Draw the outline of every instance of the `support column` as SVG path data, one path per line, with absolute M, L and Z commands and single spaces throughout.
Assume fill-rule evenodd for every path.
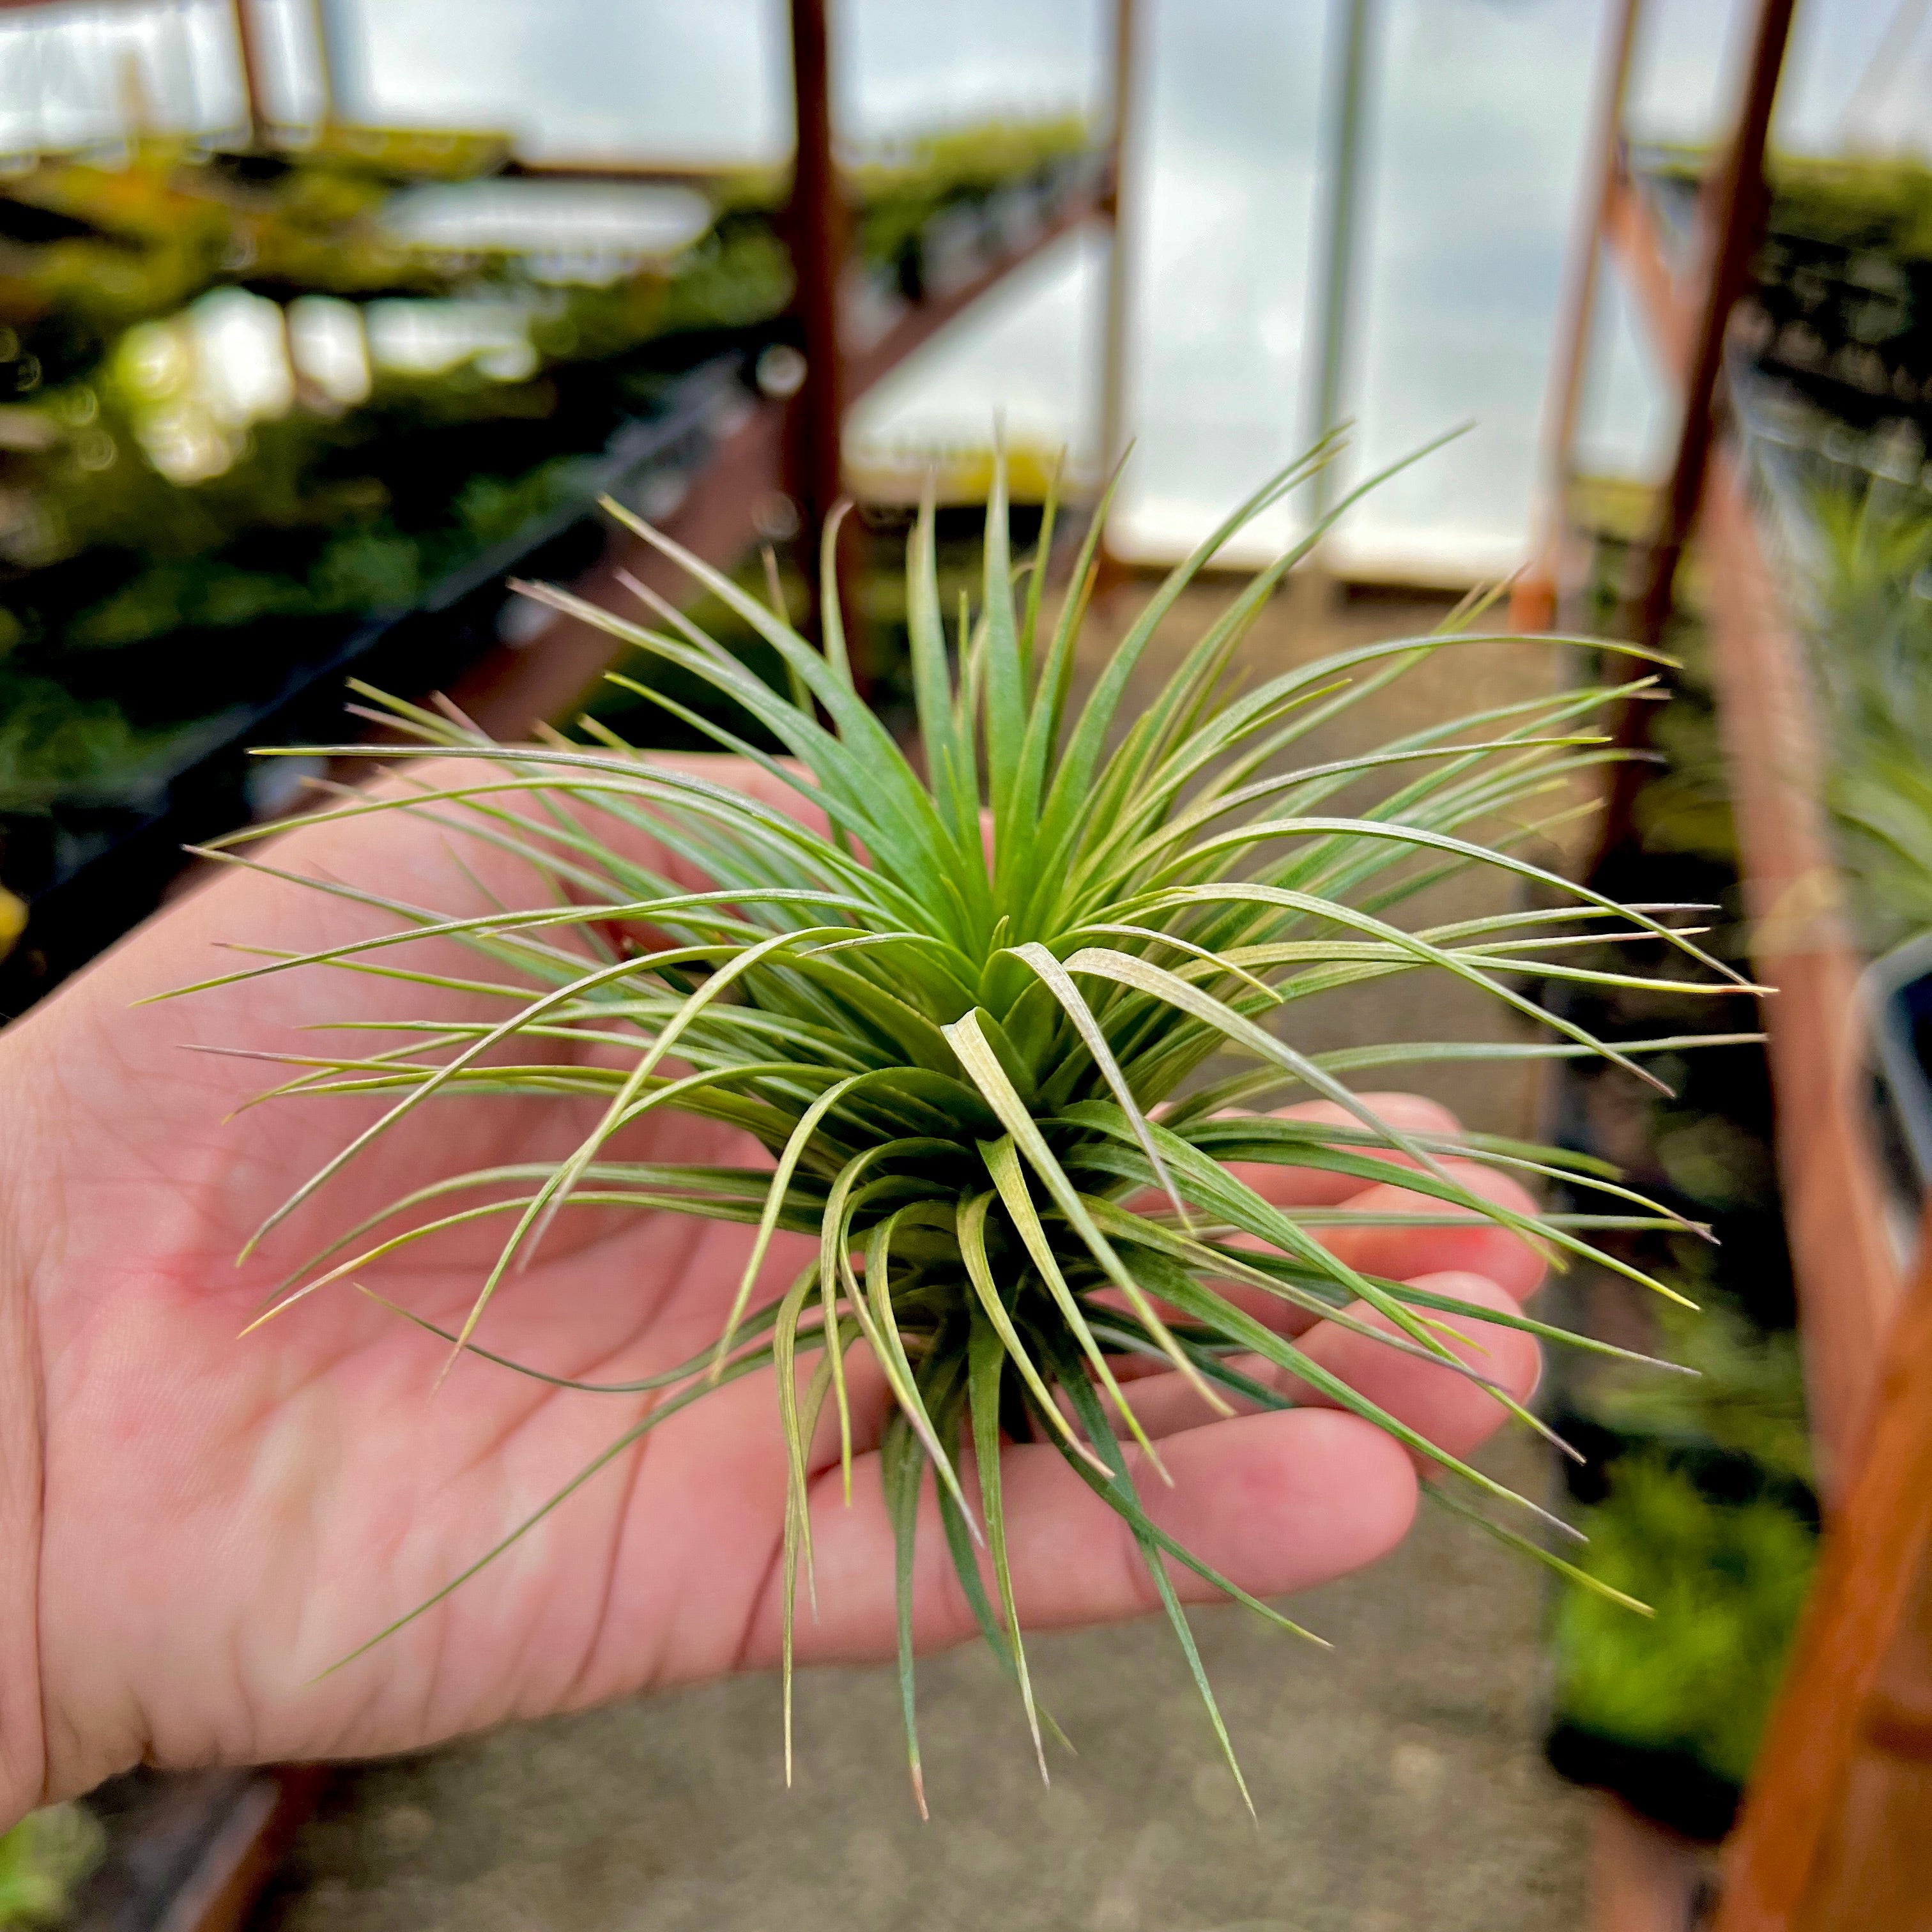
M 250 0 L 232 0 L 232 9 L 246 102 L 246 112 L 250 145 L 262 146 L 268 122 L 267 106 L 268 94 L 263 50 Z
M 1108 226 L 1108 260 L 1104 288 L 1098 464 L 1103 483 L 1126 454 L 1128 439 L 1126 395 L 1131 261 L 1130 242 L 1122 220 L 1121 196 L 1128 155 L 1128 132 L 1136 84 L 1138 10 L 1135 0 L 1115 0 L 1111 130 L 1103 211 Z M 1102 570 L 1109 569 L 1114 555 L 1102 533 Z
M 806 377 L 790 405 L 785 446 L 786 488 L 799 512 L 798 559 L 812 592 L 806 628 L 814 635 L 818 626 L 822 532 L 842 490 L 842 437 L 846 383 L 838 327 L 839 284 L 848 242 L 848 223 L 836 172 L 831 125 L 830 58 L 825 0 L 790 0 L 796 143 L 794 170 L 786 229 L 794 271 L 794 313 L 806 361 Z M 856 533 L 848 519 L 839 538 L 838 576 L 842 585 L 854 586 Z M 848 628 L 862 686 L 865 673 L 856 613 L 847 603 Z
M 1312 335 L 1316 350 L 1315 386 L 1308 413 L 1306 442 L 1312 446 L 1340 425 L 1353 330 L 1358 320 L 1353 298 L 1360 181 L 1366 147 L 1372 0 L 1330 0 L 1324 177 L 1327 189 Z M 1312 520 L 1318 521 L 1332 507 L 1338 493 L 1334 465 L 1318 471 L 1310 486 Z

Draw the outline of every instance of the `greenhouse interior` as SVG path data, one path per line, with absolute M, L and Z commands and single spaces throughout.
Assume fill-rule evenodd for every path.
M 1078 1927 L 1104 1932 L 1797 1932 L 1932 1927 L 1932 7 L 1910 0 L 0 0 L 0 1926 L 105 1932 Z

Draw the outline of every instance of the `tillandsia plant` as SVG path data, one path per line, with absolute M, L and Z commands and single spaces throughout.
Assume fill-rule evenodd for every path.
M 1266 1377 L 1291 1376 L 1430 1460 L 1442 1502 L 1594 1588 L 1510 1520 L 1556 1520 L 1379 1408 L 1241 1304 L 1259 1296 L 1484 1382 L 1450 1345 L 1466 1318 L 1623 1354 L 1520 1315 L 1359 1270 L 1326 1241 L 1337 1226 L 1477 1218 L 1672 1294 L 1588 1240 L 1592 1228 L 1679 1223 L 1591 1161 L 1486 1136 L 1404 1131 L 1351 1090 L 1350 1077 L 1403 1062 L 1597 1054 L 1622 1064 L 1683 1040 L 1605 1045 L 1520 991 L 1526 980 L 1624 980 L 1595 966 L 1607 935 L 1678 949 L 1702 986 L 1733 980 L 1663 908 L 1622 908 L 1524 857 L 1536 806 L 1574 812 L 1577 773 L 1612 755 L 1586 722 L 1624 686 L 1534 692 L 1353 756 L 1298 761 L 1308 736 L 1424 658 L 1483 640 L 1474 608 L 1440 634 L 1367 644 L 1231 688 L 1237 646 L 1319 529 L 1240 590 L 1138 717 L 1123 705 L 1157 627 L 1222 544 L 1331 454 L 1320 448 L 1256 492 L 1160 586 L 1076 704 L 1076 670 L 1104 502 L 1050 621 L 1051 502 L 1032 558 L 1013 566 L 1003 476 L 990 492 L 980 598 L 947 636 L 929 502 L 910 534 L 906 564 L 919 751 L 898 744 L 856 690 L 832 590 L 814 646 L 787 619 L 614 504 L 607 506 L 770 644 L 789 686 L 776 689 L 664 603 L 632 622 L 555 590 L 524 590 L 700 681 L 744 713 L 744 733 L 658 700 L 795 797 L 795 814 L 657 762 L 586 719 L 582 740 L 497 746 L 448 712 L 380 700 L 406 778 L 392 794 L 345 797 L 335 816 L 420 812 L 526 859 L 547 901 L 464 918 L 314 879 L 388 916 L 392 930 L 320 952 L 270 956 L 232 978 L 322 967 L 388 974 L 421 990 L 422 1018 L 366 1057 L 308 1056 L 278 1095 L 394 1095 L 393 1103 L 271 1217 L 264 1233 L 418 1108 L 503 1097 L 594 1105 L 595 1126 L 554 1162 L 457 1174 L 397 1200 L 290 1276 L 272 1312 L 446 1229 L 496 1216 L 508 1231 L 449 1348 L 486 1356 L 487 1313 L 562 1213 L 615 1206 L 747 1223 L 755 1231 L 733 1304 L 710 1346 L 674 1370 L 623 1387 L 658 1400 L 499 1550 L 650 1431 L 729 1379 L 769 1372 L 790 1462 L 783 1550 L 785 1758 L 789 1774 L 793 1621 L 812 1574 L 807 1444 L 836 1412 L 850 1496 L 849 1354 L 869 1351 L 892 1399 L 880 1456 L 897 1552 L 901 1684 L 914 1789 L 920 1789 L 910 1644 L 914 1537 L 928 1478 L 963 1592 L 1017 1691 L 1046 1768 L 1007 1552 L 1000 1442 L 1048 1442 L 1131 1530 L 1231 1767 L 1235 1761 L 1168 1568 L 1185 1565 L 1271 1623 L 1298 1627 L 1180 1546 L 1144 1510 L 1135 1473 L 1165 1474 L 1126 1365 L 1151 1360 L 1178 1372 L 1213 1409 L 1292 1406 Z M 1300 1001 L 1405 973 L 1449 976 L 1546 1033 L 1491 1047 L 1369 1040 L 1323 1054 L 1294 1044 Z M 767 1158 L 740 1166 L 616 1159 L 616 1136 L 666 1108 L 741 1131 Z M 1410 1212 L 1279 1208 L 1240 1175 L 1252 1162 L 1406 1186 Z M 1447 873 L 1495 869 L 1544 904 L 1436 926 L 1403 925 L 1399 909 Z M 1594 1215 L 1520 1213 L 1460 1178 L 1470 1159 L 1519 1176 L 1584 1180 L 1603 1196 Z M 394 950 L 426 939 L 462 941 L 480 963 L 460 981 L 416 968 Z M 779 1230 L 815 1237 L 813 1259 L 776 1293 L 761 1284 Z M 439 986 L 501 1003 L 494 1022 L 438 1016 Z M 698 890 L 626 855 L 639 836 L 710 883 Z M 1319 1119 L 1257 1111 L 1293 1096 L 1332 1102 Z M 409 759 L 461 758 L 411 785 Z

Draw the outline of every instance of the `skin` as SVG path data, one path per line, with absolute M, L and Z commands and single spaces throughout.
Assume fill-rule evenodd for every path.
M 472 1357 L 438 1384 L 445 1347 L 340 1282 L 238 1340 L 267 1294 L 332 1235 L 417 1184 L 474 1166 L 557 1155 L 590 1124 L 574 1102 L 420 1108 L 237 1267 L 235 1256 L 261 1220 L 380 1110 L 351 1098 L 283 1101 L 230 1118 L 278 1075 L 236 1052 L 328 1050 L 316 1022 L 450 1012 L 460 995 L 313 968 L 152 1006 L 134 1002 L 248 964 L 225 941 L 304 950 L 392 927 L 381 915 L 297 885 L 234 869 L 196 890 L 0 1037 L 0 1823 L 140 1761 L 172 1766 L 369 1755 L 409 1749 L 484 1726 L 776 1663 L 784 1459 L 769 1375 L 725 1385 L 644 1438 L 508 1552 L 430 1611 L 344 1669 L 319 1675 L 469 1564 L 644 1413 L 644 1398 L 559 1392 Z M 1172 1486 L 1143 1471 L 1142 1492 L 1160 1525 L 1252 1592 L 1270 1596 L 1310 1588 L 1376 1559 L 1401 1540 L 1417 1504 L 1412 1459 L 1369 1424 L 1322 1406 L 1216 1418 L 1171 1373 L 1136 1382 L 1134 1406 L 1162 1444 Z M 477 1339 L 509 1358 L 579 1378 L 634 1378 L 685 1359 L 715 1339 L 748 1252 L 745 1228 L 591 1209 L 561 1216 L 531 1266 L 506 1281 Z M 1145 1613 L 1155 1601 L 1131 1538 L 1047 1446 L 1010 1445 L 1003 1454 L 1018 1602 L 1027 1628 L 1088 1625 Z M 840 1496 L 832 1431 L 814 1444 L 812 1501 L 819 1614 L 799 1616 L 802 1662 L 883 1658 L 893 1647 L 891 1544 L 877 1475 L 881 1389 L 853 1354 L 861 1448 L 851 1506 Z M 397 813 L 294 832 L 263 856 L 458 914 L 531 897 L 523 862 Z M 1505 1232 L 1478 1224 L 1337 1234 L 1355 1264 L 1507 1308 L 1537 1287 L 1540 1263 Z M 1502 1419 L 1496 1402 L 1466 1381 L 1322 1324 L 1304 1346 L 1448 1450 L 1472 1449 Z M 358 1280 L 433 1321 L 459 1324 L 500 1232 L 488 1227 L 358 1270 Z M 975 1634 L 944 1550 L 928 1487 L 916 1582 L 917 1641 L 934 1651 Z M 614 1158 L 734 1160 L 761 1157 L 722 1131 L 660 1114 L 632 1129 Z M 1534 1384 L 1535 1348 L 1514 1330 L 1470 1328 L 1466 1352 L 1520 1396 Z M 1334 1203 L 1359 1183 L 1260 1168 L 1249 1177 L 1283 1203 Z M 1373 1096 L 1390 1118 L 1418 1129 L 1454 1124 L 1431 1102 Z M 689 760 L 713 778 L 788 799 L 766 776 L 725 760 Z M 779 1238 L 760 1301 L 801 1265 L 802 1238 Z M 1472 1180 L 1520 1210 L 1532 1204 L 1512 1181 L 1472 1168 Z M 1393 1184 L 1367 1190 L 1370 1204 L 1414 1204 Z M 1177 1569 L 1184 1598 L 1212 1594 Z

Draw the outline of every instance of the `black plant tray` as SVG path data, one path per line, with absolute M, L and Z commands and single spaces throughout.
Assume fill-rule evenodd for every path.
M 1762 1499 L 1772 1499 L 1816 1528 L 1822 1520 L 1816 1492 L 1808 1481 L 1768 1468 L 1752 1454 L 1693 1432 L 1618 1425 L 1576 1408 L 1558 1406 L 1551 1414 L 1551 1426 L 1586 1459 L 1581 1464 L 1564 1459 L 1565 1491 L 1573 1502 L 1586 1508 L 1603 1502 L 1610 1492 L 1609 1468 L 1618 1459 L 1640 1450 L 1659 1458 L 1690 1479 L 1701 1494 L 1717 1502 L 1738 1506 Z
M 1844 241 L 1808 233 L 1780 220 L 1776 206 L 1754 262 L 1751 288 L 1740 305 L 1734 334 L 1759 373 L 1796 392 L 1822 412 L 1858 432 L 1903 418 L 1913 421 L 1932 446 L 1932 260 L 1870 242 Z M 1692 230 L 1699 188 L 1689 176 L 1667 166 L 1643 170 L 1646 188 L 1670 229 L 1682 239 Z
M 292 1766 L 170 1774 L 138 1769 L 111 1780 L 82 1801 L 105 1828 L 105 1852 L 76 1890 L 58 1923 L 59 1932 L 233 1932 L 246 1922 L 251 1906 L 322 1794 L 328 1773 L 322 1767 Z
M 1637 1745 L 1560 1720 L 1552 1726 L 1545 1741 L 1545 1755 L 1552 1768 L 1569 1781 L 1591 1789 L 1612 1792 L 1642 1816 L 1683 1837 L 1701 1844 L 1716 1844 L 1729 1834 L 1742 1795 L 1739 1786 L 1713 1772 L 1690 1754 Z
M 569 580 L 588 568 L 603 551 L 607 535 L 594 503 L 599 494 L 636 502 L 668 476 L 689 476 L 709 456 L 721 418 L 744 392 L 756 355 L 749 346 L 716 357 L 672 385 L 657 412 L 626 424 L 610 441 L 590 484 L 579 496 L 447 577 L 410 609 L 341 628 L 289 670 L 272 694 L 222 714 L 178 769 L 161 774 L 148 799 L 135 805 L 70 801 L 46 814 L 4 816 L 8 885 L 28 902 L 26 930 L 0 968 L 0 1024 L 14 1017 L 152 911 L 184 866 L 183 848 L 232 831 L 286 805 L 261 782 L 273 770 L 248 755 L 254 746 L 339 742 L 346 734 L 344 709 L 352 677 L 412 695 L 443 687 L 497 644 L 510 574 Z

